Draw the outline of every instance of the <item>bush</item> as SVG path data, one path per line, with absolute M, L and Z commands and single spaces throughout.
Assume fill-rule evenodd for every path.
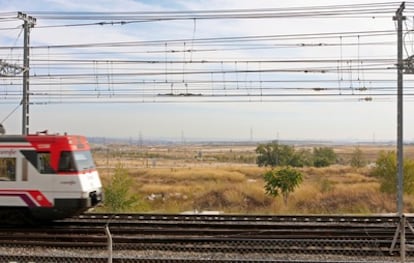
M 303 180 L 303 174 L 297 170 L 289 167 L 287 167 L 280 169 L 276 170 L 274 169 L 269 171 L 264 174 L 265 186 L 265 190 L 267 194 L 275 197 L 281 194 L 283 197 L 285 204 L 287 204 L 288 196 Z
M 317 147 L 313 148 L 313 163 L 315 167 L 325 167 L 336 163 L 337 157 L 335 153 L 332 148 L 328 147 Z
M 129 176 L 128 171 L 120 165 L 118 165 L 115 170 L 115 172 L 108 186 L 104 187 L 105 198 L 104 201 L 104 207 L 111 212 L 120 212 L 130 210 L 135 203 L 137 202 L 137 198 L 129 193 L 129 190 L 131 186 L 132 180 Z
M 356 168 L 360 168 L 366 165 L 366 161 L 363 156 L 363 154 L 360 148 L 358 147 L 356 147 L 352 153 L 350 163 L 351 166 Z
M 380 190 L 386 193 L 393 194 L 397 192 L 397 157 L 395 152 L 391 151 L 385 152 L 386 151 L 381 151 L 376 161 L 376 165 L 372 172 L 372 175 L 379 178 L 381 182 Z M 405 159 L 403 166 L 403 172 L 404 188 L 403 186 L 404 193 L 410 194 L 414 193 L 414 161 Z
M 257 158 L 256 163 L 257 161 L 258 166 L 272 166 L 270 167 L 282 166 L 303 167 L 311 164 L 309 156 L 310 156 L 310 152 L 305 150 L 297 151 L 295 150 L 294 146 L 284 145 L 280 145 L 276 142 L 271 142 L 273 143 L 261 144 L 256 148 Z

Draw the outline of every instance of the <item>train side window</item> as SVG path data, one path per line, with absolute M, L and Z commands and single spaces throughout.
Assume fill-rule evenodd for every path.
M 0 158 L 0 181 L 16 181 L 16 158 Z
M 72 172 L 77 170 L 76 167 L 72 153 L 73 152 L 66 151 L 62 151 L 64 152 L 61 152 L 59 163 L 59 171 L 62 172 Z
M 50 153 L 48 152 L 41 152 L 43 153 L 38 153 L 37 157 L 38 161 L 38 169 L 40 173 L 44 174 L 53 173 L 53 170 L 50 165 Z

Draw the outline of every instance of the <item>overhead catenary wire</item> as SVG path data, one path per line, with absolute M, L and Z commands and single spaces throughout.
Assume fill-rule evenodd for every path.
M 119 20 L 123 21 L 136 20 L 146 21 L 151 20 L 193 19 L 224 19 L 247 18 L 245 19 L 271 17 L 275 18 L 288 17 L 338 16 L 354 15 L 361 14 L 387 14 L 394 11 L 398 2 L 377 2 L 379 3 L 361 4 L 335 5 L 317 6 L 286 7 L 282 8 L 267 8 L 243 9 L 200 10 L 182 11 L 145 11 L 133 12 L 129 11 L 125 12 L 67 12 L 45 11 L 31 11 L 29 12 L 40 19 L 59 20 Z
M 300 19 L 321 18 L 325 19 L 366 18 L 371 16 L 389 18 L 398 2 L 390 3 L 361 4 L 255 9 L 146 12 L 28 12 L 42 22 L 34 30 L 45 30 L 75 26 L 90 27 L 109 25 L 126 25 L 130 23 L 182 20 L 192 20 L 192 33 L 190 38 L 164 38 L 135 41 L 91 42 L 80 39 L 76 43 L 46 44 L 38 43 L 31 45 L 31 74 L 30 79 L 32 98 L 38 102 L 42 100 L 48 101 L 52 96 L 69 97 L 80 102 L 94 96 L 98 102 L 102 94 L 127 100 L 129 95 L 145 92 L 145 96 L 152 96 L 157 99 L 162 94 L 180 99 L 186 95 L 188 100 L 197 93 L 201 93 L 201 98 L 217 98 L 221 96 L 220 92 L 231 92 L 235 86 L 240 93 L 228 94 L 230 98 L 261 95 L 278 97 L 285 88 L 292 96 L 312 98 L 303 92 L 314 92 L 317 98 L 323 89 L 335 91 L 332 97 L 346 93 L 347 85 L 358 91 L 354 83 L 365 87 L 368 83 L 371 91 L 387 89 L 393 91 L 393 85 L 387 87 L 379 86 L 380 82 L 391 82 L 396 63 L 392 51 L 377 57 L 368 57 L 361 51 L 361 47 L 394 46 L 396 41 L 389 38 L 395 35 L 395 30 L 359 30 L 327 32 L 329 31 L 283 34 L 255 35 L 231 35 L 215 37 L 195 37 L 195 24 L 200 20 L 243 19 L 251 20 L 264 19 Z M 338 48 L 355 47 L 354 55 L 345 54 L 339 58 L 316 56 L 309 58 L 288 58 L 271 59 L 259 56 L 255 59 L 232 54 L 227 57 L 218 54 L 228 51 L 234 51 L 292 49 L 331 49 Z M 19 78 L 9 78 L 2 85 L 12 88 L 18 87 Z M 1 95 L 8 101 L 15 101 L 19 95 L 17 91 L 12 98 L 12 91 L 8 90 Z M 5 45 L 0 47 L 0 55 L 20 48 Z M 306 74 L 305 80 L 296 80 L 303 85 L 295 87 L 291 85 L 300 74 Z M 392 96 L 393 92 L 380 94 L 373 92 L 369 95 L 375 97 Z M 140 90 L 141 86 L 152 86 L 151 92 Z M 308 87 L 316 82 L 322 83 L 321 87 Z M 18 63 L 22 59 L 10 57 L 9 60 Z M 293 77 L 279 80 L 283 73 Z M 335 76 L 339 73 L 348 74 L 339 79 Z M 327 76 L 334 81 L 323 84 Z M 218 96 L 210 96 L 207 90 L 214 92 Z M 270 83 L 278 83 L 278 86 L 266 86 Z M 341 88 L 330 87 L 326 85 L 335 85 Z M 264 95 L 262 91 L 272 91 Z M 4 13 L 5 17 L 13 13 Z M 134 58 L 125 59 L 126 55 Z M 54 22 L 67 23 L 59 25 Z M 409 29 L 406 34 L 412 34 Z

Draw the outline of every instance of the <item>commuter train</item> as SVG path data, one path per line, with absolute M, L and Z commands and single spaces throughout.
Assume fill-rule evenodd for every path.
M 102 185 L 91 154 L 89 145 L 85 136 L 38 133 L 30 135 L 0 135 L 0 221 L 7 220 L 13 220 L 18 217 L 37 221 L 61 219 L 79 214 L 97 205 L 102 201 Z

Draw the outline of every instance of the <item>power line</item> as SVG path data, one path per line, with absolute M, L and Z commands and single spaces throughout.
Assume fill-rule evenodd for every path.
M 31 95 L 39 103 L 58 98 L 61 103 L 92 98 L 99 102 L 103 97 L 119 98 L 128 102 L 128 96 L 136 97 L 154 97 L 157 101 L 161 97 L 169 97 L 179 101 L 183 99 L 197 99 L 208 100 L 227 96 L 232 99 L 239 97 L 257 97 L 302 96 L 308 100 L 322 96 L 341 97 L 341 93 L 360 92 L 376 98 L 391 96 L 395 90 L 392 84 L 396 61 L 392 52 L 383 53 L 379 56 L 365 55 L 361 48 L 369 49 L 378 46 L 395 46 L 395 41 L 388 38 L 395 35 L 395 30 L 357 30 L 334 32 L 309 32 L 303 33 L 200 37 L 195 39 L 193 30 L 192 38 L 152 39 L 136 41 L 83 42 L 63 44 L 45 44 L 38 42 L 30 47 L 31 55 L 30 73 Z M 67 26 L 116 24 L 125 25 L 130 22 L 179 20 L 192 19 L 193 21 L 206 19 L 277 19 L 322 17 L 328 19 L 332 18 L 382 16 L 389 18 L 394 12 L 397 3 L 386 3 L 256 9 L 150 12 L 29 12 L 42 21 L 72 21 L 81 23 L 68 23 Z M 300 52 L 305 49 L 311 49 L 321 53 L 312 57 L 267 57 L 265 51 L 276 51 L 282 48 Z M 12 101 L 22 95 L 14 90 L 18 85 L 19 76 L 3 79 L 0 86 L 5 88 L 0 94 L 5 100 Z M 256 49 L 255 58 L 230 51 L 248 51 Z M 354 48 L 354 53 L 348 51 L 338 59 L 332 51 L 336 49 L 337 54 L 346 48 Z M 0 49 L 0 54 L 16 50 L 16 47 L 3 45 Z M 49 26 L 60 26 L 51 24 L 36 27 L 36 30 L 48 30 Z M 7 60 L 18 65 L 23 59 L 11 58 Z M 321 54 L 325 50 L 330 50 L 330 57 Z M 10 15 L 0 13 L 0 17 Z M 323 93 L 334 92 L 330 96 Z M 407 29 L 406 34 L 412 33 Z
M 391 14 L 398 2 L 387 3 L 356 4 L 348 5 L 337 5 L 315 6 L 277 8 L 247 9 L 198 10 L 184 11 L 154 11 L 132 12 L 49 12 L 31 11 L 32 14 L 43 20 L 113 20 L 128 21 L 133 20 L 144 21 L 157 20 L 155 21 L 166 20 L 193 19 L 248 19 L 269 18 L 299 17 L 342 16 L 364 14 Z

